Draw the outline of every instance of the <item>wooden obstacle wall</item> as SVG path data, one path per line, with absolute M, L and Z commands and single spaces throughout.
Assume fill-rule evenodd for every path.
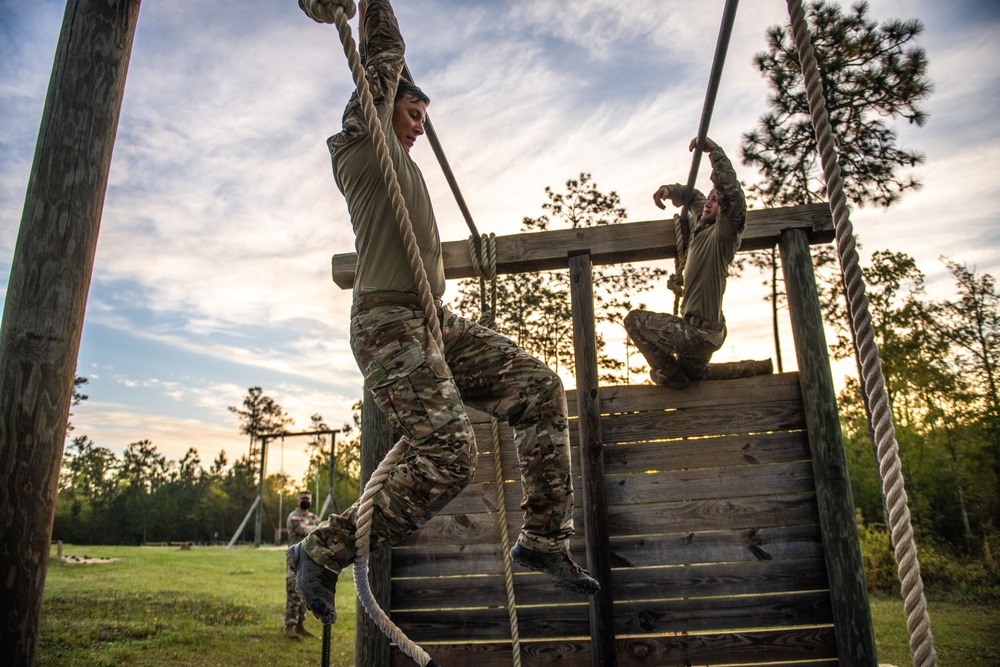
M 544 576 L 516 569 L 515 583 L 523 666 L 608 667 L 639 665 L 772 665 L 875 667 L 877 662 L 850 488 L 809 245 L 833 239 L 832 220 L 825 204 L 750 212 L 742 250 L 780 247 L 799 372 L 724 382 L 703 382 L 682 392 L 650 386 L 598 387 L 592 287 L 592 265 L 669 258 L 676 252 L 671 225 L 656 221 L 593 228 L 539 232 L 497 238 L 498 273 L 569 268 L 577 387 L 570 397 L 576 500 L 574 554 L 602 584 L 602 594 L 588 598 L 557 590 Z M 512 665 L 488 422 L 479 415 L 480 466 L 475 481 L 437 517 L 370 569 L 377 600 L 408 633 L 448 667 Z M 408 659 L 393 651 L 359 606 L 355 659 L 366 667 L 409 665 Z M 513 539 L 520 524 L 520 489 L 509 429 L 503 428 L 508 535 Z M 376 427 L 362 432 L 363 480 L 389 449 L 389 439 Z M 468 243 L 444 243 L 446 277 L 470 276 Z M 353 283 L 354 255 L 334 256 L 333 280 L 346 289 Z M 365 414 L 378 413 L 366 397 Z
M 827 576 L 798 373 L 707 383 L 681 392 L 652 386 L 602 387 L 601 396 L 609 537 L 611 542 L 613 617 L 618 665 L 717 664 L 769 664 L 787 661 L 813 666 L 837 664 Z M 392 618 L 444 666 L 508 667 L 512 662 L 493 467 L 491 430 L 485 414 L 475 416 L 480 455 L 476 477 L 467 489 L 416 534 L 392 552 Z M 515 566 L 515 583 L 523 666 L 589 667 L 592 662 L 587 598 L 555 588 L 545 576 Z M 508 534 L 513 542 L 521 522 L 519 476 L 511 430 L 501 424 Z M 575 472 L 581 470 L 575 418 L 571 429 Z M 573 538 L 574 557 L 586 563 L 582 540 Z M 413 663 L 395 650 L 391 664 L 402 667 Z

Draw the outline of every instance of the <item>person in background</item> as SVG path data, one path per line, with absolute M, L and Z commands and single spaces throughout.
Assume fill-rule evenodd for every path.
M 284 636 L 291 639 L 298 639 L 302 636 L 314 635 L 304 627 L 306 606 L 297 591 L 294 571 L 286 565 L 286 603 Z M 311 503 L 311 494 L 307 491 L 298 493 L 298 506 L 288 515 L 286 524 L 290 546 L 300 543 L 320 522 L 319 517 L 310 511 Z

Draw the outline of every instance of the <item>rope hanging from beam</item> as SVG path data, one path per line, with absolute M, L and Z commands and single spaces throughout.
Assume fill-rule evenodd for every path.
M 856 336 L 855 347 L 862 373 L 862 384 L 871 408 L 883 496 L 888 509 L 891 541 L 893 545 L 910 636 L 910 645 L 915 667 L 934 667 L 937 661 L 910 518 L 893 422 L 867 300 L 856 244 L 843 189 L 843 179 L 814 51 L 801 0 L 786 0 L 805 84 L 815 133 L 817 138 L 830 206 L 835 223 L 837 248 Z

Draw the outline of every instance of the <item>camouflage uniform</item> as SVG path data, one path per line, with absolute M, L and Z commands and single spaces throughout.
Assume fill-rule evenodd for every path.
M 474 432 L 465 411 L 465 402 L 508 422 L 514 430 L 522 474 L 524 522 L 518 541 L 528 548 L 545 553 L 565 550 L 573 530 L 573 501 L 565 393 L 558 375 L 504 337 L 439 307 L 445 355 L 431 343 L 415 283 L 367 129 L 354 96 L 345 112 L 342 132 L 328 139 L 336 181 L 347 201 L 355 233 L 358 263 L 351 323 L 351 346 L 374 400 L 408 442 L 408 450 L 374 500 L 372 550 L 395 544 L 435 515 L 468 484 L 476 468 L 477 453 Z M 367 74 L 434 297 L 440 299 L 445 287 L 440 241 L 430 200 L 421 172 L 392 132 L 391 117 L 404 48 L 392 10 L 384 0 L 368 1 L 363 49 Z M 312 560 L 338 571 L 354 560 L 357 503 L 340 516 L 333 515 L 303 541 L 303 548 Z
M 714 223 L 706 224 L 700 218 L 706 199 L 702 192 L 694 191 L 688 223 L 691 230 L 684 273 L 684 294 L 681 318 L 668 313 L 634 310 L 626 316 L 624 324 L 630 337 L 650 365 L 655 382 L 679 386 L 702 379 L 712 354 L 721 348 L 727 334 L 722 307 L 728 269 L 739 246 L 746 219 L 746 205 L 744 195 L 731 163 L 721 148 L 716 147 L 709 153 L 713 169 L 711 177 L 719 198 L 718 214 Z M 684 184 L 668 185 L 670 199 L 675 206 L 683 206 Z
M 297 508 L 288 515 L 286 523 L 289 539 L 289 545 L 293 545 L 301 541 L 315 528 L 321 523 L 319 517 L 308 510 Z M 305 605 L 297 591 L 295 583 L 295 573 L 286 566 L 286 601 L 285 622 L 286 626 L 301 624 L 304 622 L 306 609 Z M 300 502 L 303 495 L 309 494 L 300 494 Z

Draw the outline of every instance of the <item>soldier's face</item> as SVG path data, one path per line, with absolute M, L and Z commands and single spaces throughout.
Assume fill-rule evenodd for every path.
M 715 222 L 718 214 L 718 192 L 713 188 L 708 197 L 702 215 L 702 221 L 707 224 L 711 224 Z
M 394 133 L 407 152 L 411 149 L 417 138 L 424 133 L 424 125 L 428 103 L 424 101 L 419 101 L 409 96 L 405 95 L 395 102 L 392 123 Z

